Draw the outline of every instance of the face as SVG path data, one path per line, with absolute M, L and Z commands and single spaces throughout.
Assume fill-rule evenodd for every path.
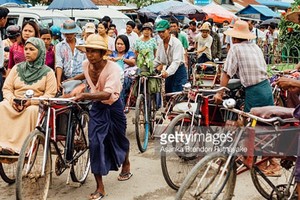
M 50 34 L 43 34 L 41 37 L 41 38 L 44 42 L 46 47 L 50 47 L 49 46 L 51 43 L 51 39 L 52 39 Z
M 170 30 L 173 30 L 178 31 L 179 29 L 178 25 L 175 23 L 171 23 L 170 26 Z
M 0 27 L 5 27 L 5 26 L 7 22 L 7 18 L 9 17 L 4 17 L 6 18 L 1 18 L 0 21 Z
M 206 30 L 203 30 L 201 31 L 202 35 L 203 39 L 204 38 L 208 37 L 209 33 L 210 32 Z
M 25 56 L 26 61 L 28 62 L 32 62 L 36 60 L 39 52 L 37 48 L 33 45 L 31 43 L 27 43 L 25 46 L 24 50 Z
M 250 30 L 254 29 L 253 28 L 253 26 L 252 21 L 248 21 L 249 29 Z
M 106 54 L 102 52 L 105 52 L 98 49 L 86 48 L 86 54 L 87 58 L 91 64 L 99 63 L 99 62 L 103 60 L 103 56 Z
M 129 34 L 133 31 L 133 29 L 130 25 L 126 25 L 126 33 Z
M 75 33 L 67 33 L 69 34 L 64 34 L 64 35 L 66 39 L 66 41 L 73 41 L 75 39 L 76 35 Z
M 196 26 L 195 26 L 191 24 L 190 23 L 189 27 L 192 31 L 196 31 Z
M 98 31 L 99 35 L 103 35 L 106 34 L 106 30 L 103 24 L 99 24 L 98 27 Z
M 113 37 L 115 36 L 114 33 L 115 35 L 114 30 L 110 29 L 108 32 L 108 36 Z
M 143 31 L 142 31 L 144 36 L 149 37 L 150 37 L 152 32 L 150 28 L 144 28 Z
M 169 36 L 170 38 L 170 34 L 168 29 L 167 29 L 163 31 L 158 31 L 158 34 L 162 40 L 164 40 L 168 38 Z
M 119 52 L 124 52 L 126 48 L 124 43 L 123 40 L 122 41 L 119 37 L 116 42 L 116 50 Z
M 23 29 L 22 32 L 22 36 L 25 41 L 29 38 L 32 37 L 36 36 L 35 35 L 35 30 L 30 24 L 26 24 Z

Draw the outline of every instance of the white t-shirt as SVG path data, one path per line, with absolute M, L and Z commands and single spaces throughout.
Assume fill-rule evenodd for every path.
M 209 34 L 208 37 L 204 38 L 202 36 L 201 32 L 195 37 L 195 41 L 197 42 L 197 50 L 198 50 L 205 46 L 206 47 L 207 47 L 202 53 L 197 56 L 199 57 L 204 53 L 206 54 L 207 58 L 211 60 L 212 58 L 211 50 L 211 46 L 213 41 L 213 39 Z

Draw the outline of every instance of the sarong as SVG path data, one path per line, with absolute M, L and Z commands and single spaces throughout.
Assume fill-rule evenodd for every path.
M 123 106 L 120 97 L 116 102 L 111 105 L 100 103 L 102 102 L 94 102 L 90 111 L 89 130 L 88 134 L 89 136 L 90 157 L 91 165 L 91 170 L 93 174 L 102 175 L 107 175 L 109 171 L 113 170 L 117 171 L 124 161 L 126 153 L 129 151 L 129 141 L 126 137 L 126 119 L 125 115 L 123 111 Z
M 255 85 L 250 86 L 245 89 L 245 104 L 244 111 L 246 112 L 250 112 L 250 109 L 254 107 L 256 107 L 269 106 L 274 105 L 274 101 L 272 91 L 271 86 L 268 80 L 265 80 Z
M 172 75 L 166 78 L 165 81 L 165 92 L 168 93 L 182 91 L 183 89 L 183 85 L 187 83 L 187 72 L 185 67 L 184 64 L 181 64 L 178 68 L 174 75 Z

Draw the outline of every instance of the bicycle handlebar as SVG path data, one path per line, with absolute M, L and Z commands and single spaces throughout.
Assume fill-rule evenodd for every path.
M 224 90 L 229 91 L 230 91 L 230 89 L 226 87 L 219 87 L 221 88 L 213 89 L 192 89 L 192 91 L 197 92 L 203 92 L 212 93 L 216 93 Z

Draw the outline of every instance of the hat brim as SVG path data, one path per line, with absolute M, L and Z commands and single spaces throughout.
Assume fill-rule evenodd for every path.
M 242 33 L 238 32 L 233 29 L 229 29 L 231 30 L 226 30 L 224 33 L 224 34 L 235 38 L 244 39 L 254 39 L 257 37 L 254 34 L 250 33 Z
M 60 32 L 63 34 L 69 34 L 76 33 L 74 34 L 78 33 L 81 33 L 82 32 L 80 28 L 77 26 L 75 28 L 71 29 L 67 29 L 61 28 Z
M 293 11 L 295 12 L 288 13 L 286 16 L 286 20 L 290 21 L 294 23 L 300 24 L 300 18 L 299 20 L 300 16 L 300 11 Z
M 145 29 L 151 29 L 149 30 L 153 31 L 153 28 L 151 27 L 142 27 L 141 31 L 142 30 L 143 31 Z
M 203 28 L 205 29 L 200 29 L 200 31 L 210 31 L 210 29 L 209 29 Z
M 108 49 L 104 47 L 97 45 L 77 45 L 76 48 L 81 51 L 86 52 L 86 48 L 89 48 L 101 50 L 106 50 L 107 52 Z
M 160 31 L 164 31 L 168 29 L 169 28 L 158 28 L 154 29 L 158 32 Z

